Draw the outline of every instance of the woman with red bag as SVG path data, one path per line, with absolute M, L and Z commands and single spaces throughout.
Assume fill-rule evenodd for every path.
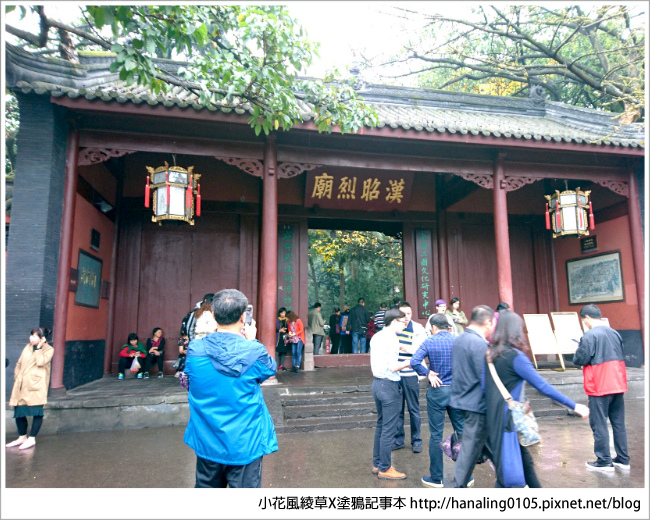
M 291 371 L 298 373 L 302 358 L 302 352 L 305 342 L 305 332 L 303 323 L 294 311 L 290 310 L 287 314 L 288 330 L 285 336 L 285 342 L 292 345 L 292 366 Z

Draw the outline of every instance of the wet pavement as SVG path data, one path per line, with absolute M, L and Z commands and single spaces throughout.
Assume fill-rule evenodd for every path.
M 183 442 L 184 426 L 130 430 L 41 434 L 34 448 L 22 452 L 15 448 L 5 450 L 6 488 L 189 488 L 194 486 L 195 455 Z M 420 478 L 428 471 L 428 427 L 423 423 L 424 450 L 416 455 L 408 448 L 393 452 L 393 465 L 408 475 L 404 481 L 382 481 L 370 473 L 374 429 L 364 429 L 278 435 L 279 451 L 264 458 L 262 488 L 421 488 Z M 539 420 L 543 444 L 531 449 L 539 479 L 545 488 L 644 488 L 645 456 L 645 400 L 625 401 L 629 450 L 632 456 L 630 471 L 610 474 L 595 473 L 585 470 L 585 462 L 594 459 L 592 435 L 588 421 L 570 416 Z M 477 488 L 492 488 L 495 481 L 493 470 L 486 464 L 478 466 L 474 474 Z M 452 485 L 453 463 L 445 459 L 444 486 Z M 452 433 L 447 420 L 445 435 Z M 8 436 L 6 442 L 14 439 Z

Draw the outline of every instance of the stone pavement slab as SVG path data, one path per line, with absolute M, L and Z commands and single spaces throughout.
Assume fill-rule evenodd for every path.
M 37 445 L 29 450 L 6 449 L 6 488 L 189 488 L 194 486 L 195 457 L 193 451 L 183 443 L 184 426 L 91 432 L 76 432 L 38 436 Z M 423 423 L 424 450 L 418 455 L 407 448 L 393 453 L 393 466 L 407 474 L 406 481 L 381 481 L 370 472 L 374 429 L 278 435 L 279 451 L 264 458 L 262 488 L 421 488 L 420 478 L 428 472 L 428 426 Z M 593 440 L 588 421 L 571 416 L 539 420 L 543 443 L 531 450 L 542 486 L 552 488 L 644 488 L 645 448 L 645 405 L 643 400 L 626 401 L 626 423 L 632 460 L 630 471 L 607 474 L 588 472 L 583 465 L 593 458 Z M 478 466 L 474 474 L 477 488 L 492 488 L 495 481 L 493 470 L 486 464 Z M 445 458 L 444 485 L 451 486 L 453 477 L 453 463 Z M 448 420 L 444 435 L 451 433 Z M 6 442 L 13 440 L 13 436 L 7 436 Z

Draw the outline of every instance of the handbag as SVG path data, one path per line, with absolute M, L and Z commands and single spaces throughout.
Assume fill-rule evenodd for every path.
M 130 368 L 130 371 L 134 373 L 138 372 L 140 370 L 141 366 L 139 362 L 137 357 L 134 357 L 133 360 L 132 364 Z
M 456 461 L 461 447 L 461 442 L 458 437 L 457 433 L 454 431 L 451 435 L 446 438 L 440 443 L 440 447 L 442 451 L 446 456 L 451 458 L 454 462 Z
M 173 368 L 178 371 L 182 371 L 184 369 L 185 363 L 185 355 L 179 355 L 179 356 L 176 361 L 172 364 L 172 368 Z
M 521 453 L 520 441 L 518 436 L 518 432 L 514 423 L 512 410 L 508 406 L 504 406 L 504 429 L 502 438 L 501 455 L 501 468 L 504 487 L 508 488 L 517 487 L 525 487 L 526 484 Z
M 512 419 L 514 425 L 519 438 L 519 441 L 522 446 L 530 446 L 540 442 L 541 438 L 538 425 L 535 417 L 532 411 L 528 400 L 521 402 L 514 400 L 501 381 L 492 362 L 488 362 L 488 366 L 493 379 L 496 385 L 508 406 Z

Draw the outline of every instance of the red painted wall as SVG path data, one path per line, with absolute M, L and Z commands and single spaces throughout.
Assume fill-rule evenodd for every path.
M 101 280 L 108 280 L 110 276 L 111 258 L 114 236 L 114 224 L 103 214 L 81 196 L 76 194 L 76 203 L 73 242 L 73 252 L 71 268 L 78 268 L 79 248 L 103 260 Z M 66 333 L 66 341 L 77 340 L 91 340 L 104 339 L 106 335 L 108 304 L 108 299 L 100 298 L 99 309 L 79 306 L 74 304 L 75 292 L 69 292 L 67 328 Z M 100 241 L 99 252 L 90 248 L 91 229 L 95 228 L 100 234 Z
M 629 230 L 628 217 L 622 216 L 596 225 L 596 229 L 590 233 L 597 236 L 598 246 L 598 252 L 584 254 L 580 253 L 580 242 L 578 238 L 555 239 L 555 257 L 558 279 L 558 287 L 560 302 L 560 311 L 579 312 L 583 305 L 569 305 L 566 271 L 566 261 L 571 259 L 587 257 L 602 253 L 619 250 L 621 254 L 621 264 L 625 296 L 625 302 L 607 303 L 597 304 L 601 310 L 604 317 L 608 318 L 611 326 L 616 329 L 625 330 L 639 330 L 640 326 L 633 263 Z

